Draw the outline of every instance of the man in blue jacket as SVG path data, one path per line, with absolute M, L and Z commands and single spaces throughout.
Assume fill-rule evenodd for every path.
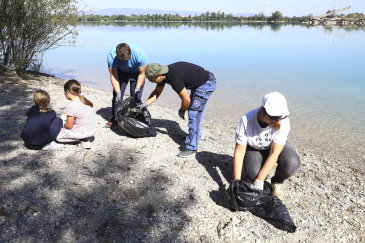
M 203 117 L 207 102 L 214 91 L 216 87 L 216 79 L 212 73 L 197 65 L 187 62 L 178 62 L 168 65 L 161 65 L 154 63 L 148 65 L 146 69 L 146 77 L 152 82 L 157 84 L 155 89 L 146 101 L 142 106 L 146 106 L 156 101 L 161 94 L 166 83 L 171 85 L 174 91 L 178 94 L 182 101 L 178 114 L 183 119 L 185 119 L 185 112 L 188 111 L 189 123 L 188 122 L 189 132 L 184 144 L 185 148 L 176 156 L 181 157 L 187 157 L 196 153 L 199 141 L 201 137 L 201 129 Z M 190 95 L 189 95 L 187 90 L 191 90 Z

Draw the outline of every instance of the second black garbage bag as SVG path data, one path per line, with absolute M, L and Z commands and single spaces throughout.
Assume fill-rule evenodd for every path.
M 233 181 L 228 190 L 229 190 L 230 197 L 231 203 L 230 207 L 235 211 L 248 211 L 257 216 L 265 220 L 276 227 L 282 230 L 292 233 L 296 231 L 296 227 L 289 214 L 289 212 L 285 205 L 280 201 L 280 199 L 273 195 L 271 192 L 269 183 L 265 182 L 264 186 L 264 190 L 257 190 L 252 188 L 249 183 L 245 181 L 237 180 L 238 181 Z
M 147 108 L 141 109 L 137 107 L 142 103 L 138 103 L 132 96 L 128 98 L 124 99 L 121 103 L 117 104 L 116 111 L 116 117 L 118 124 L 124 131 L 133 136 L 138 137 L 151 136 L 155 136 L 156 134 L 155 130 L 152 124 L 152 120 L 151 115 Z

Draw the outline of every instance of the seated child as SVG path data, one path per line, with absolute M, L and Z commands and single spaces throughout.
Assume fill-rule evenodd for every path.
M 21 137 L 28 147 L 36 148 L 45 150 L 49 150 L 58 148 L 60 146 L 54 142 L 61 129 L 62 125 L 62 119 L 56 116 L 56 112 L 49 108 L 50 98 L 49 94 L 43 90 L 37 90 L 34 94 L 34 105 L 25 113 L 28 117 L 25 125 L 21 133 Z
M 76 142 L 81 141 L 81 146 L 86 149 L 90 149 L 92 139 L 96 131 L 96 114 L 93 108 L 93 104 L 81 94 L 81 86 L 79 82 L 75 80 L 70 80 L 65 83 L 64 87 L 65 97 L 71 101 L 66 108 L 65 113 L 67 117 L 64 126 L 61 131 L 58 135 L 56 140 L 63 143 Z

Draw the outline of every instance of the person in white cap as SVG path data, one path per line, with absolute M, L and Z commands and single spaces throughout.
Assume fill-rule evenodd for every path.
M 290 130 L 289 113 L 285 97 L 280 92 L 272 92 L 265 95 L 262 100 L 262 106 L 252 110 L 245 114 L 241 119 L 236 130 L 236 143 L 233 162 L 233 180 L 245 180 L 252 183 L 254 189 L 263 190 L 265 180 L 268 176 L 271 170 L 277 165 L 275 173 L 271 179 L 273 194 L 282 200 L 284 197 L 282 183 L 293 175 L 300 168 L 300 158 L 291 146 L 287 143 L 287 138 Z

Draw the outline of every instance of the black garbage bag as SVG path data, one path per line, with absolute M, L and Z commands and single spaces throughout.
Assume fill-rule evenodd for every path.
M 257 190 L 251 187 L 250 183 L 245 181 L 237 180 L 232 182 L 228 190 L 229 190 L 231 204 L 230 207 L 235 211 L 248 211 L 257 216 L 265 220 L 277 228 L 292 233 L 296 231 L 296 227 L 291 218 L 288 210 L 281 200 L 272 194 L 269 183 L 265 181 L 264 190 Z
M 136 101 L 133 96 L 128 98 L 124 99 L 121 103 L 117 104 L 116 111 L 116 119 L 120 127 L 129 134 L 136 137 L 151 136 L 155 136 L 156 132 L 152 124 L 152 119 L 150 114 L 147 108 L 140 109 L 136 107 L 141 104 Z

